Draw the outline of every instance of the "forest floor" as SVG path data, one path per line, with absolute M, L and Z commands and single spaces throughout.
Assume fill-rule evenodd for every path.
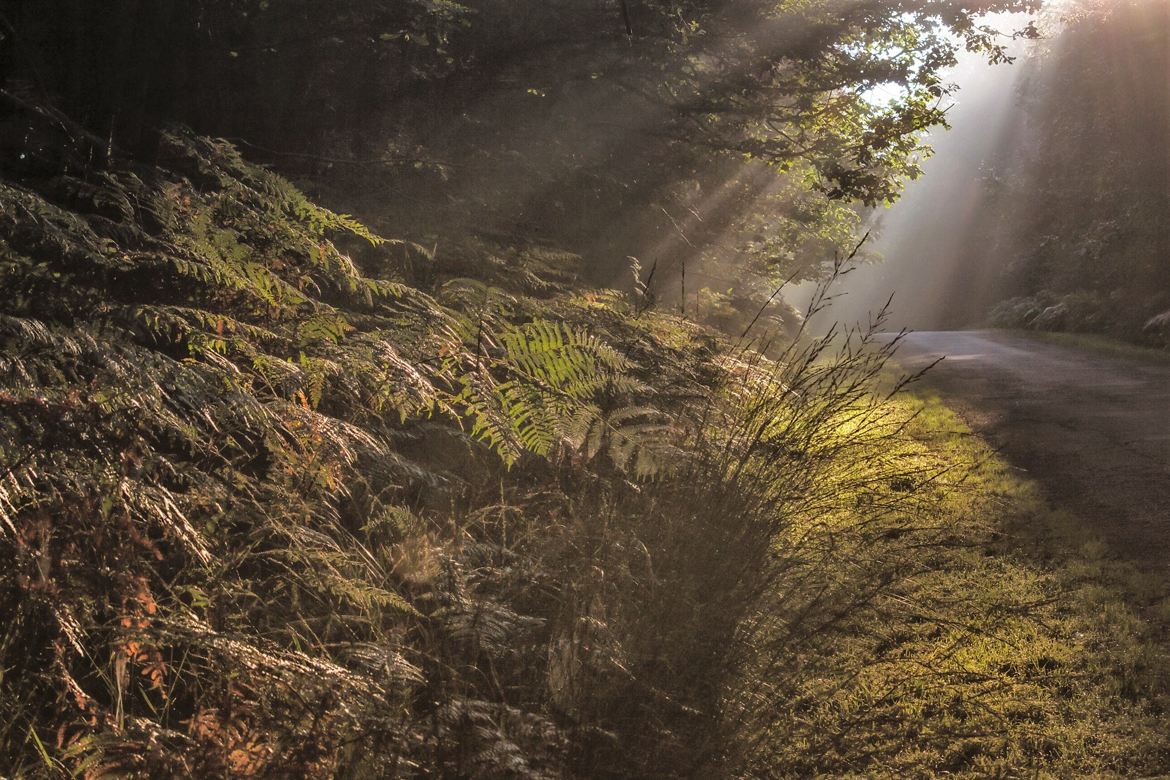
M 927 373 L 925 385 L 941 394 L 971 428 L 997 448 L 1006 461 L 1035 481 L 1052 507 L 1078 515 L 1109 546 L 1111 554 L 1161 578 L 1170 592 L 1170 364 L 1162 353 L 1130 347 L 1114 349 L 1105 344 L 1000 331 L 912 333 L 905 341 L 898 354 L 903 367 L 914 370 L 945 355 L 945 360 Z

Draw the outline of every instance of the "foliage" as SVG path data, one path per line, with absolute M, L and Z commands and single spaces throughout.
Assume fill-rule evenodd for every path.
M 348 210 L 378 216 L 389 232 L 423 241 L 489 234 L 505 245 L 537 238 L 584 256 L 586 277 L 606 287 L 624 270 L 627 256 L 660 266 L 655 293 L 689 311 L 695 289 L 713 284 L 761 302 L 789 275 L 816 279 L 850 245 L 859 219 L 851 204 L 889 202 L 918 171 L 923 129 L 943 123 L 952 86 L 944 75 L 960 45 L 1003 61 L 1005 35 L 986 26 L 987 13 L 1036 10 L 1034 0 L 994 0 L 973 5 L 952 0 L 884 0 L 875 3 L 696 0 L 597 3 L 578 0 L 476 0 L 465 2 L 354 0 L 324 5 L 303 0 L 202 2 L 144 11 L 126 0 L 82 9 L 60 0 L 7 0 L 5 58 L 13 64 L 9 86 L 51 98 L 106 142 L 99 155 L 118 145 L 148 153 L 154 127 L 180 120 L 207 134 L 235 138 L 250 155 L 302 174 Z
M 1016 108 L 1020 117 L 997 157 L 990 161 L 971 235 L 989 235 L 991 240 L 971 242 L 964 259 L 971 268 L 988 267 L 995 282 L 983 301 L 997 323 L 1042 330 L 1091 331 L 1155 346 L 1167 345 L 1164 321 L 1157 318 L 1169 308 L 1170 267 L 1163 260 L 1169 236 L 1162 215 L 1170 205 L 1165 184 L 1170 173 L 1163 148 L 1170 119 L 1170 101 L 1156 79 L 1134 79 L 1134 73 L 1164 73 L 1169 64 L 1161 38 L 1168 26 L 1162 4 L 1138 1 L 1104 5 L 1088 2 L 1071 4 L 1054 23 L 1050 42 L 1027 64 Z
M 285 149 L 292 139 L 320 141 L 345 122 L 360 122 L 373 103 L 384 99 L 404 80 L 421 80 L 451 72 L 459 55 L 448 47 L 451 32 L 467 23 L 471 9 L 453 0 L 403 0 L 399 2 L 344 0 L 324 5 L 304 0 L 242 0 L 142 6 L 128 0 L 112 0 L 101 5 L 78 5 L 67 0 L 6 0 L 2 9 L 6 60 L 15 65 L 16 74 L 42 94 L 54 94 L 67 112 L 91 130 L 127 148 L 148 147 L 157 126 L 178 120 L 223 135 L 244 137 L 258 146 Z M 400 81 L 378 79 L 377 74 L 400 74 Z M 411 164 L 414 160 L 400 152 L 398 164 Z
M 907 437 L 908 417 L 873 390 L 894 345 L 857 331 L 810 340 L 799 315 L 774 302 L 778 281 L 833 276 L 856 245 L 857 203 L 889 201 L 917 170 L 921 129 L 944 120 L 944 70 L 961 44 L 1001 60 L 1000 38 L 978 21 L 988 11 L 1033 9 L 1031 0 L 835 2 L 384 0 L 140 3 L 7 0 L 0 9 L 0 146 L 0 712 L 0 773 L 17 777 L 636 777 L 1013 772 L 1028 755 L 1057 775 L 1148 770 L 1164 755 L 1155 658 L 1133 617 L 1088 573 L 1081 594 L 1111 619 L 1064 618 L 1065 571 L 982 551 L 990 533 L 970 526 L 988 507 L 959 505 L 956 467 Z M 633 264 L 635 296 L 589 286 Z M 243 158 L 236 147 L 306 177 L 306 191 Z M 739 342 L 654 306 L 657 301 L 741 335 Z
M 377 250 L 426 257 L 422 247 L 378 238 L 351 218 L 319 208 L 281 178 L 244 162 L 229 145 L 175 130 L 159 136 L 160 170 L 120 162 L 104 171 L 87 168 L 85 146 L 40 145 L 50 128 L 37 128 L 16 178 L 0 185 L 0 272 L 7 295 L 2 316 L 4 433 L 0 520 L 5 568 L 4 707 L 16 716 L 3 729 L 5 763 L 31 770 L 17 755 L 35 745 L 49 765 L 98 777 L 115 771 L 145 774 L 390 774 L 428 744 L 399 714 L 434 678 L 423 671 L 433 657 L 408 646 L 412 631 L 478 644 L 488 630 L 497 646 L 535 622 L 472 592 L 474 580 L 403 505 L 412 493 L 452 480 L 398 453 L 395 443 L 428 418 L 447 417 L 512 461 L 523 452 L 549 453 L 603 420 L 595 396 L 622 398 L 641 389 L 623 376 L 631 364 L 587 329 L 539 319 L 517 322 L 441 305 L 433 296 L 400 282 L 367 276 L 330 238 L 349 234 Z M 472 702 L 450 698 L 451 729 L 459 729 Z M 358 735 L 387 746 L 373 758 L 352 751 Z M 44 116 L 34 110 L 19 119 L 36 125 Z M 517 711 L 518 723 L 538 715 Z
M 380 238 L 353 220 L 318 207 L 286 181 L 243 160 L 229 144 L 173 129 L 159 136 L 154 166 L 93 154 L 95 140 L 54 113 L 27 103 L 15 123 L 28 140 L 0 186 L 0 379 L 0 710 L 0 769 L 13 777 L 649 777 L 885 773 L 928 768 L 978 776 L 1044 743 L 1043 767 L 1063 775 L 1154 766 L 1159 757 L 1157 692 L 1145 670 L 1143 634 L 1106 598 L 1119 620 L 1093 625 L 1078 617 L 1053 629 L 1047 574 L 1013 587 L 1022 570 L 998 556 L 969 575 L 981 531 L 967 526 L 987 509 L 953 504 L 960 473 L 906 437 L 908 416 L 873 391 L 894 345 L 866 333 L 790 338 L 765 311 L 744 326 L 739 342 L 618 292 L 573 288 L 572 253 L 475 241 L 442 249 Z M 981 709 L 966 717 L 982 729 L 945 756 L 940 743 L 959 720 L 959 698 L 1025 724 L 995 738 Z M 1026 641 L 1017 654 L 983 635 L 1006 626 Z M 1087 683 L 1070 655 L 1110 658 Z M 956 674 L 953 664 L 978 652 L 983 676 Z M 1131 644 L 1103 657 L 1093 643 L 1110 634 Z M 1092 711 L 1104 741 L 1073 725 Z M 934 677 L 904 673 L 926 658 Z

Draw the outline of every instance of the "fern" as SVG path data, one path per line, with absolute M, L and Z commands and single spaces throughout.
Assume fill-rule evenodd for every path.
M 685 464 L 687 459 L 683 444 L 683 434 L 674 418 L 657 408 L 640 406 L 628 406 L 616 409 L 594 421 L 588 433 L 585 453 L 591 458 L 604 453 L 618 469 L 641 479 L 662 478 Z
M 543 658 L 544 616 L 524 598 L 549 599 L 565 582 L 544 577 L 528 531 L 480 535 L 434 518 L 480 475 L 448 462 L 475 445 L 512 465 L 550 455 L 556 469 L 599 465 L 592 438 L 601 435 L 601 450 L 651 451 L 610 431 L 649 422 L 612 412 L 647 393 L 634 362 L 612 347 L 612 332 L 559 319 L 555 308 L 488 281 L 453 278 L 432 294 L 402 280 L 368 277 L 329 237 L 349 234 L 383 253 L 387 245 L 350 219 L 312 205 L 285 181 L 242 160 L 228 144 L 176 131 L 164 135 L 160 169 L 109 170 L 91 180 L 0 182 L 0 283 L 13 292 L 0 303 L 0 557 L 13 609 L 0 634 L 0 692 L 21 713 L 11 727 L 0 723 L 0 747 L 27 754 L 26 732 L 63 735 L 45 750 L 72 771 L 216 777 L 232 771 L 222 756 L 236 753 L 247 771 L 275 773 L 304 765 L 301 746 L 312 745 L 326 768 L 351 760 L 363 776 L 390 776 L 408 762 L 446 772 L 412 722 L 444 674 L 459 687 L 439 697 L 444 712 L 498 696 L 472 666 L 489 657 L 503 675 L 518 658 Z M 442 724 L 442 740 L 474 739 L 474 766 L 537 776 L 563 761 L 564 733 L 534 706 L 510 708 L 491 701 L 492 712 L 468 705 L 473 724 Z M 509 252 L 561 284 L 577 260 L 548 250 Z M 359 759 L 347 747 L 376 732 L 386 746 Z M 620 455 L 637 474 L 650 473 L 648 455 Z M 33 648 L 22 660 L 12 648 Z
M 498 346 L 498 352 L 478 360 L 474 371 L 463 378 L 463 393 L 456 399 L 472 422 L 471 432 L 494 448 L 510 465 L 522 451 L 548 456 L 561 443 L 580 446 L 589 421 L 600 412 L 594 401 L 630 364 L 599 338 L 582 329 L 547 320 L 538 320 L 518 325 L 505 325 L 498 331 L 488 331 L 481 341 Z

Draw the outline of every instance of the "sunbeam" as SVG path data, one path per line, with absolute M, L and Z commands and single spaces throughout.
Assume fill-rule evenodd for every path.
M 922 162 L 923 176 L 907 185 L 905 192 L 893 205 L 872 211 L 866 222 L 873 232 L 871 247 L 880 260 L 861 264 L 841 281 L 828 318 L 851 322 L 865 322 L 892 298 L 890 328 L 933 329 L 960 326 L 979 319 L 987 285 L 992 284 L 981 267 L 971 264 L 969 247 L 987 238 L 978 234 L 976 222 L 991 162 L 1017 139 L 1019 88 L 1033 41 L 1015 41 L 1009 47 L 1009 53 L 1018 60 L 1013 64 L 989 65 L 979 55 L 963 51 L 947 77 L 960 86 L 958 97 L 950 102 L 946 117 L 951 128 L 931 130 L 924 139 L 933 154 Z M 1010 30 L 1025 23 L 1020 17 L 1005 16 L 993 20 L 997 26 Z M 811 289 L 807 284 L 789 294 L 794 303 L 801 303 Z

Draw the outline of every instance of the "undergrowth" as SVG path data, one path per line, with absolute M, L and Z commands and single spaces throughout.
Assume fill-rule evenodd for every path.
M 288 182 L 244 161 L 230 145 L 176 129 L 161 133 L 151 166 L 94 152 L 95 140 L 52 111 L 5 97 L 17 107 L 0 130 L 24 144 L 0 186 L 0 408 L 0 770 L 14 777 L 613 777 L 1008 774 L 1028 767 L 1061 775 L 1137 769 L 1165 758 L 1156 731 L 1162 692 L 1144 629 L 1117 595 L 1112 568 L 1074 555 L 1049 562 L 1022 555 L 996 516 L 1037 510 L 997 481 L 875 386 L 895 345 L 864 331 L 772 341 L 767 316 L 737 342 L 615 292 L 576 289 L 573 256 L 546 247 L 424 246 L 376 236 L 352 218 L 317 207 Z

